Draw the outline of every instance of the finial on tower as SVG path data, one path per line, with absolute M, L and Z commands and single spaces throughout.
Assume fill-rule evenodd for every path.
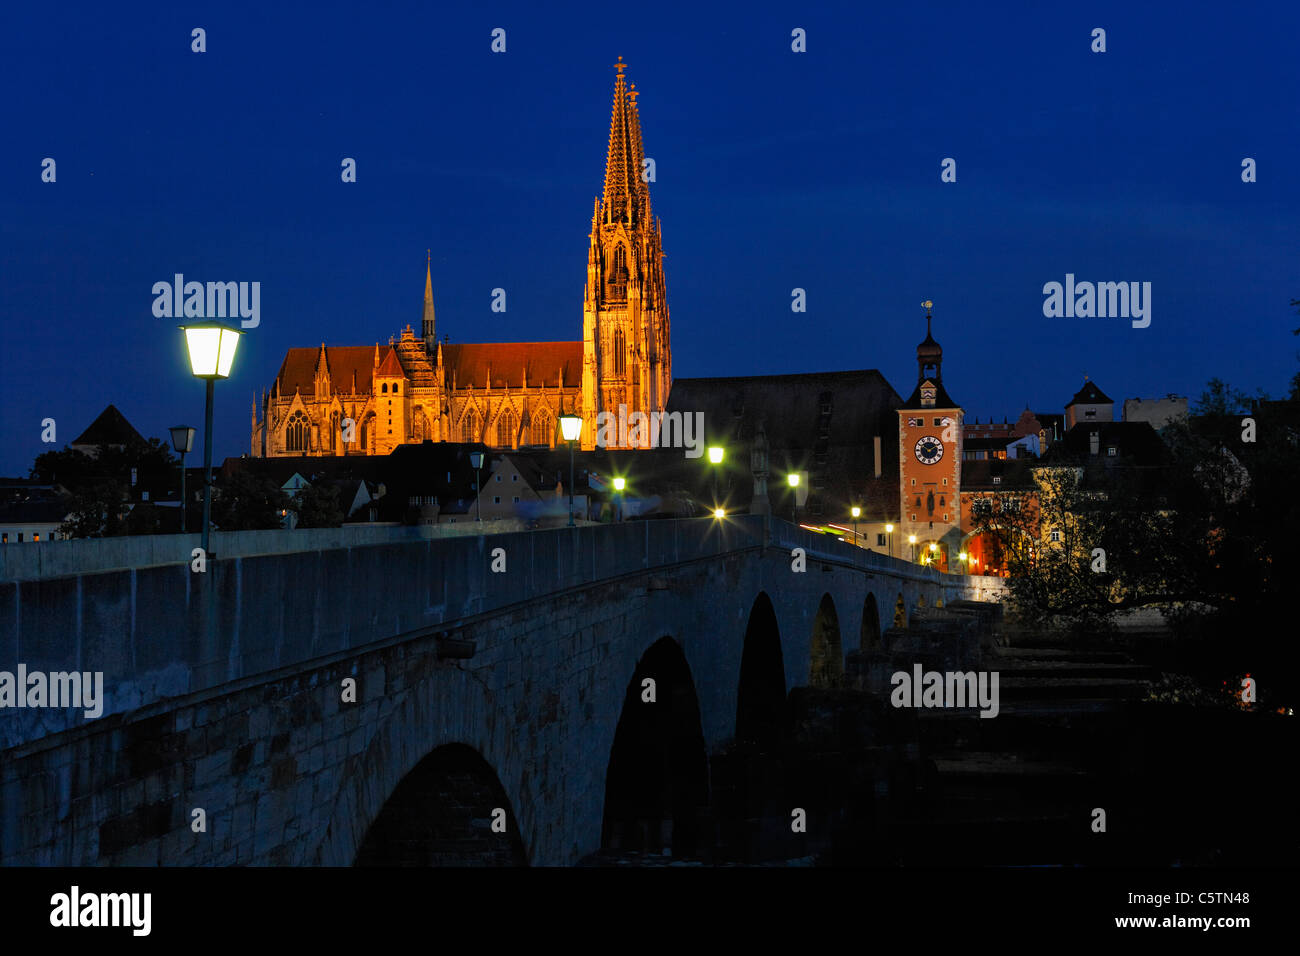
M 627 64 L 623 63 L 621 55 L 617 57 L 619 62 L 615 64 L 615 68 L 618 72 L 621 77 L 622 75 L 622 71 L 627 68 Z

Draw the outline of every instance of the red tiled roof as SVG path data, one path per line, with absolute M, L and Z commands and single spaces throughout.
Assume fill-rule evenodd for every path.
M 442 344 L 442 351 L 449 386 L 454 372 L 456 387 L 486 388 L 490 365 L 493 386 L 522 387 L 526 376 L 529 387 L 554 387 L 562 376 L 564 387 L 576 388 L 581 386 L 583 342 Z M 331 381 L 335 392 L 351 391 L 354 371 L 357 394 L 371 394 L 375 346 L 326 346 Z M 320 348 L 289 348 L 277 377 L 281 396 L 291 397 L 296 389 L 306 396 L 314 394 L 315 371 L 319 358 Z M 378 371 L 384 375 L 406 375 L 395 349 L 389 346 Z
M 343 346 L 325 347 L 333 391 L 346 393 L 352 389 L 353 372 L 356 376 L 356 391 L 360 394 L 370 394 L 375 349 L 375 345 L 363 346 Z M 277 376 L 280 394 L 285 397 L 291 397 L 297 389 L 304 395 L 314 395 L 315 371 L 320 351 L 319 347 L 289 349 Z
M 383 359 L 376 374 L 382 377 L 404 377 L 406 373 L 402 367 L 398 359 L 396 350 L 390 346 L 387 353 Z
M 476 388 L 488 387 L 488 366 L 491 370 L 492 385 L 508 384 L 512 387 L 521 387 L 526 379 L 529 387 L 545 386 L 554 387 L 562 374 L 564 387 L 581 387 L 583 342 L 571 342 L 443 344 L 442 349 L 449 385 L 454 369 L 456 388 L 464 388 L 472 384 Z

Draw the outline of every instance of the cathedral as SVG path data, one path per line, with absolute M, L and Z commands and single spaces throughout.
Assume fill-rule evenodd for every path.
M 418 337 L 409 325 L 385 345 L 290 348 L 271 388 L 253 408 L 251 450 L 253 457 L 386 455 L 402 444 L 425 442 L 482 442 L 497 449 L 556 445 L 561 439 L 557 418 L 574 412 L 583 418 L 581 448 L 595 448 L 597 414 L 663 411 L 673 380 L 660 222 L 652 215 L 635 85 L 626 82 L 620 56 L 615 81 L 603 196 L 594 200 L 583 307 L 582 341 L 457 344 L 437 341 L 431 263 L 427 262 L 421 331 Z

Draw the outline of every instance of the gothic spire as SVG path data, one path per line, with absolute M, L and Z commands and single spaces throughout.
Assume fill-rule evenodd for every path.
M 425 342 L 426 351 L 432 351 L 436 343 L 435 320 L 431 275 L 431 250 L 427 250 L 426 273 L 426 285 L 424 293 L 422 331 L 422 335 Z
M 608 149 L 604 193 L 605 221 L 609 223 L 627 222 L 638 225 L 644 216 L 648 191 L 642 179 L 643 151 L 638 115 L 635 103 L 635 93 L 629 94 L 623 71 L 626 67 L 621 57 L 615 67 L 618 72 L 615 85 Z

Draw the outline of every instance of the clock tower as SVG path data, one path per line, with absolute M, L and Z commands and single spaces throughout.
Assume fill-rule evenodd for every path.
M 918 383 L 910 398 L 898 409 L 900 450 L 900 557 L 910 558 L 913 552 L 908 536 L 916 535 L 915 557 L 956 573 L 962 540 L 960 506 L 963 410 L 948 395 L 941 380 L 942 349 L 931 334 L 932 302 L 925 301 L 927 336 L 917 347 Z

